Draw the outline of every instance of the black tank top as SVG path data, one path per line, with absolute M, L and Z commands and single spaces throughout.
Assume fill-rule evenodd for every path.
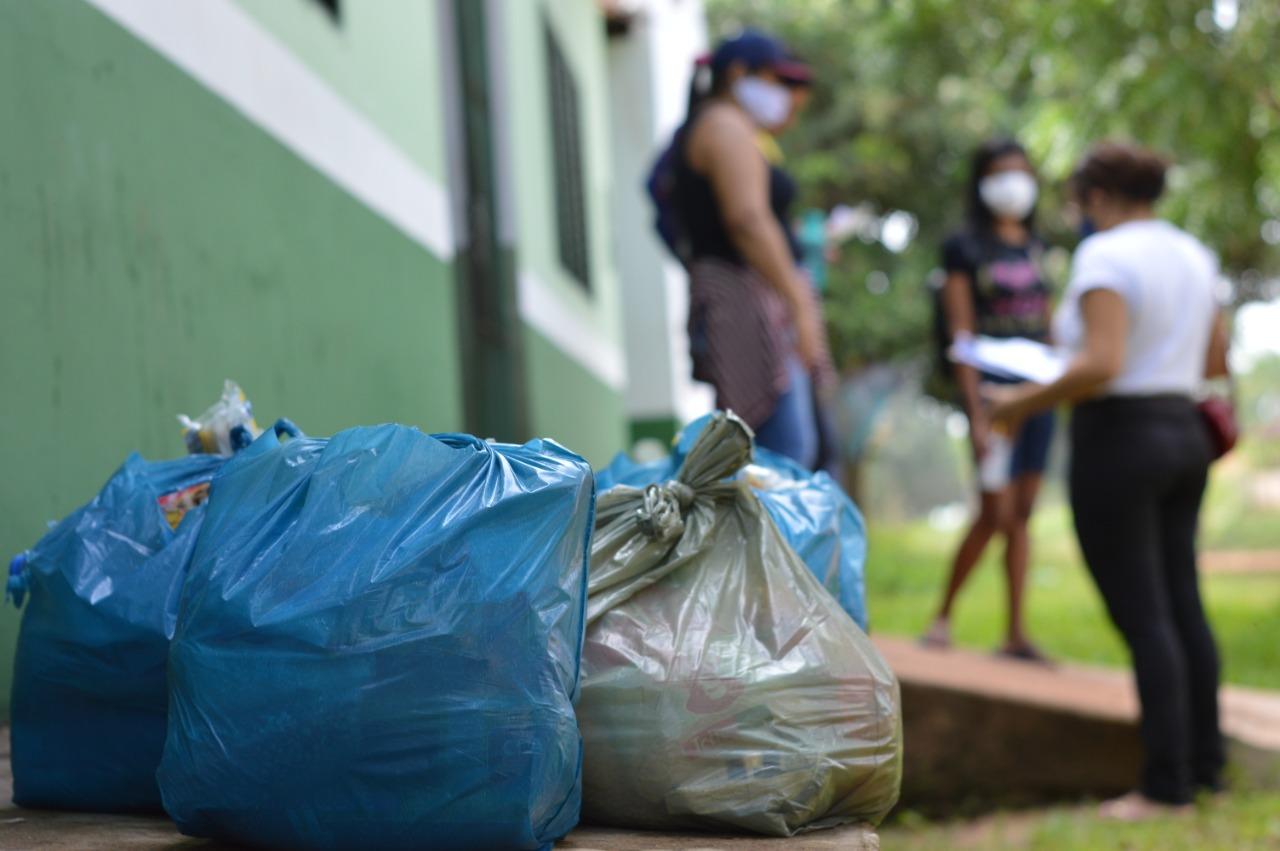
M 674 199 L 688 236 L 691 259 L 715 258 L 741 265 L 746 263 L 729 236 L 712 187 L 708 179 L 689 166 L 686 149 L 689 128 L 695 120 L 696 116 L 679 129 L 676 138 L 676 177 Z M 786 235 L 793 256 L 797 261 L 801 258 L 800 247 L 791 228 L 789 211 L 796 193 L 796 186 L 792 178 L 782 169 L 770 164 L 769 175 L 769 195 L 771 209 Z

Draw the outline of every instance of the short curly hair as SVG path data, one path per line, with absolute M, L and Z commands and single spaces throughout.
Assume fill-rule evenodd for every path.
M 1084 201 L 1089 191 L 1096 189 L 1138 202 L 1153 203 L 1163 194 L 1166 182 L 1166 173 L 1171 164 L 1168 159 L 1139 145 L 1115 141 L 1105 141 L 1094 145 L 1072 174 L 1070 186 L 1077 200 Z

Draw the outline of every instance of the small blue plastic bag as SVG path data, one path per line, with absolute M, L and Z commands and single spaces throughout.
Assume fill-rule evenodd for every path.
M 111 812 L 158 811 L 161 805 L 155 778 L 165 735 L 167 696 L 165 672 L 175 606 L 183 575 L 205 512 L 202 503 L 213 475 L 226 459 L 206 455 L 152 462 L 132 453 L 94 499 L 55 525 L 36 545 L 13 560 L 8 591 L 18 605 L 29 594 L 18 638 L 11 704 L 14 801 L 21 806 Z
M 578 687 L 594 494 L 592 472 L 582 459 L 548 440 L 517 446 L 491 444 L 462 435 L 429 436 L 409 427 L 388 425 L 347 430 L 328 440 L 300 439 L 280 446 L 268 432 L 223 468 L 184 589 L 170 657 L 170 725 L 158 777 L 166 809 L 185 833 L 266 847 L 301 849 L 532 849 L 548 846 L 575 826 L 580 808 L 581 741 L 572 704 Z
M 813 473 L 787 457 L 756 446 L 752 462 L 738 474 L 750 484 L 786 540 L 842 608 L 865 632 L 868 627 L 864 574 L 867 544 L 864 521 L 858 509 L 837 483 L 824 472 Z M 690 423 L 682 430 L 669 457 L 644 464 L 638 463 L 620 452 L 606 468 L 597 473 L 597 489 L 602 493 L 618 485 L 641 487 L 673 479 L 689 451 L 714 415 L 707 415 Z

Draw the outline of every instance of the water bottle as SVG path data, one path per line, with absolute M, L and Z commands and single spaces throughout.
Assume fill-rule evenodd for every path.
M 984 493 L 996 493 L 1004 490 L 1010 484 L 1013 445 L 1011 439 L 1000 428 L 993 428 L 989 434 L 987 450 L 979 465 L 979 477 L 981 489 Z

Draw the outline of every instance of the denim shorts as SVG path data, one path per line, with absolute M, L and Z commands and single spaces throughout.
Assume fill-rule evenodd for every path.
M 1055 426 L 1055 412 L 1050 410 L 1025 420 L 1018 434 L 1012 451 L 1010 477 L 1014 478 L 1029 474 L 1042 475 L 1047 467 Z
M 1014 479 L 1024 475 L 1042 475 L 1047 469 L 1056 421 L 1056 412 L 1051 410 L 1036 415 L 1025 420 L 1016 437 L 1011 455 L 1010 479 Z M 981 377 L 981 382 L 1006 385 L 1020 383 L 1009 379 L 984 373 Z

